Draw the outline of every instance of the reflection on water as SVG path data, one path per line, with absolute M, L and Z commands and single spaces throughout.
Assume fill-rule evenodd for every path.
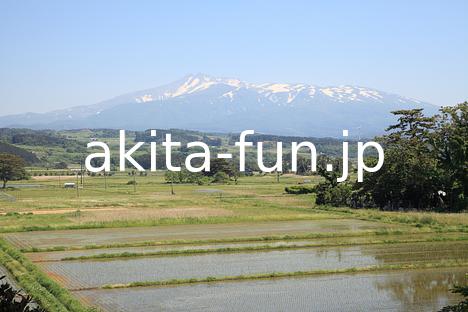
M 274 251 L 235 253 L 209 254 L 163 257 L 131 258 L 115 259 L 111 261 L 63 261 L 38 263 L 47 273 L 56 277 L 70 289 L 76 289 L 86 287 L 97 287 L 107 284 L 113 284 L 174 279 L 201 278 L 212 276 L 218 277 L 277 272 L 288 272 L 314 270 L 330 270 L 388 264 L 410 264 L 459 259 L 466 262 L 468 258 L 468 242 L 455 242 L 451 243 L 409 244 L 314 248 Z
M 135 247 L 96 249 L 74 250 L 47 252 L 40 252 L 26 253 L 27 257 L 34 261 L 57 261 L 63 258 L 72 257 L 90 256 L 104 253 L 111 254 L 127 252 L 132 253 L 147 253 L 172 250 L 203 249 L 212 249 L 234 247 L 248 247 L 269 245 L 274 246 L 297 245 L 295 246 L 308 245 L 317 245 L 318 248 L 321 245 L 328 244 L 330 248 L 333 244 L 352 245 L 357 245 L 361 243 L 364 245 L 372 241 L 384 239 L 394 241 L 405 240 L 409 239 L 416 240 L 433 239 L 433 233 L 423 233 L 421 234 L 413 234 L 409 237 L 400 235 L 385 235 L 385 238 L 372 236 L 356 237 L 340 237 L 322 238 L 301 240 L 281 241 L 273 241 L 251 242 L 246 243 L 242 242 L 222 243 L 200 244 L 195 245 L 191 244 L 185 245 L 163 245 Z M 441 238 L 454 238 L 464 236 L 468 241 L 468 234 L 452 233 L 441 234 Z M 467 248 L 459 248 L 462 250 Z
M 108 284 L 128 283 L 138 281 L 147 281 L 194 278 L 203 278 L 209 276 L 215 276 L 220 277 L 275 272 L 288 272 L 312 270 L 321 270 L 368 266 L 378 264 L 372 255 L 362 255 L 358 247 L 343 250 L 339 248 L 325 249 L 307 249 L 261 252 L 222 254 L 213 254 L 167 257 L 155 257 L 128 259 L 118 259 L 110 261 L 63 261 L 38 263 L 40 267 L 49 274 L 55 277 L 59 277 L 60 282 L 70 289 L 76 289 L 84 287 L 97 287 Z
M 465 274 L 468 268 L 453 268 L 449 269 L 425 270 L 356 274 L 344 274 L 286 279 L 277 279 L 190 285 L 171 287 L 157 287 L 105 290 L 81 291 L 73 292 L 78 296 L 108 311 L 137 311 L 141 312 L 164 311 L 436 311 L 446 305 L 458 302 L 462 298 L 449 292 L 453 284 L 465 283 Z
M 292 234 L 311 233 L 334 233 L 356 231 L 377 230 L 396 227 L 395 225 L 358 220 L 346 219 L 325 219 L 321 220 L 272 221 L 256 223 L 253 227 L 251 223 L 211 224 L 168 225 L 161 227 L 149 227 L 109 228 L 78 230 L 70 230 L 44 231 L 8 233 L 3 236 L 18 248 L 43 248 L 57 246 L 107 245 L 115 243 L 172 240 L 195 240 L 199 239 L 255 237 Z M 399 224 L 398 229 L 403 227 Z
M 409 274 L 394 276 L 390 275 L 383 280 L 376 280 L 375 287 L 380 290 L 383 290 L 389 293 L 408 310 L 417 302 L 423 302 L 428 309 L 436 311 L 441 305 L 447 305 L 447 291 L 454 285 L 465 285 L 467 282 L 467 277 L 463 271 L 452 272 L 440 272 L 436 271 L 430 273 L 422 271 Z

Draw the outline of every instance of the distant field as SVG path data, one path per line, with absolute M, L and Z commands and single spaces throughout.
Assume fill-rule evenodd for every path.
M 34 171 L 39 174 L 44 174 L 48 167 L 52 172 L 58 163 L 64 162 L 68 164 L 69 168 L 78 168 L 83 160 L 90 152 L 86 147 L 88 142 L 97 141 L 105 142 L 109 146 L 112 155 L 117 158 L 119 147 L 119 130 L 104 129 L 54 130 L 41 130 L 6 128 L 0 128 L 0 152 L 10 152 L 25 158 L 31 166 L 36 166 Z M 134 145 L 136 141 L 151 142 L 155 141 L 160 146 L 165 139 L 165 133 L 171 133 L 173 141 L 181 142 L 183 146 L 192 141 L 202 141 L 210 146 L 210 150 L 213 155 L 220 152 L 228 152 L 238 155 L 238 149 L 233 144 L 238 140 L 239 134 L 206 133 L 195 131 L 173 129 L 169 130 L 158 129 L 156 138 L 149 136 L 149 132 L 139 131 L 126 131 L 126 143 L 129 147 Z M 290 149 L 291 142 L 309 141 L 314 143 L 317 149 L 321 154 L 331 156 L 342 156 L 342 144 L 340 140 L 332 138 L 298 137 L 261 134 L 256 134 L 248 137 L 254 142 L 260 141 L 265 142 L 265 148 L 264 158 L 271 161 L 275 159 L 276 145 L 272 142 L 284 142 L 285 153 Z M 147 144 L 132 155 L 136 157 L 149 157 L 149 145 Z M 247 150 L 246 157 L 247 163 L 256 164 L 256 153 Z M 356 144 L 350 144 L 350 158 L 356 158 Z M 158 156 L 164 156 L 165 152 L 164 148 L 158 148 Z M 157 169 L 166 169 L 163 161 L 159 161 Z M 183 156 L 181 151 L 174 150 L 172 154 Z M 301 150 L 299 154 L 309 158 L 307 152 Z
M 215 221 L 222 218 L 229 218 L 242 220 L 251 217 L 267 219 L 280 219 L 284 218 L 299 219 L 313 218 L 318 214 L 327 214 L 326 212 L 312 211 L 314 199 L 310 196 L 296 196 L 284 194 L 284 187 L 308 180 L 317 181 L 318 177 L 304 177 L 285 175 L 280 178 L 280 183 L 276 183 L 276 177 L 272 175 L 240 178 L 238 184 L 224 185 L 174 185 L 175 195 L 171 195 L 170 185 L 164 182 L 163 172 L 156 175 L 136 177 L 136 189 L 126 183 L 134 178 L 125 174 L 109 177 L 86 177 L 82 189 L 63 189 L 63 182 L 77 182 L 75 177 L 40 177 L 24 184 L 40 184 L 44 187 L 18 188 L 4 192 L 10 197 L 15 197 L 15 201 L 3 201 L 0 207 L 0 213 L 7 214 L 15 212 L 27 214 L 22 216 L 8 215 L 0 218 L 0 225 L 4 231 L 15 227 L 52 226 L 77 226 L 88 224 L 119 222 L 123 224 L 151 223 L 161 219 L 174 218 L 211 218 Z

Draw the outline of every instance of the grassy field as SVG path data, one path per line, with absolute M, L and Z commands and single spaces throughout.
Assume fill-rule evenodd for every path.
M 311 210 L 314 201 L 312 196 L 289 196 L 284 194 L 284 187 L 309 179 L 318 180 L 314 177 L 282 176 L 278 184 L 274 175 L 241 178 L 237 185 L 174 185 L 175 195 L 171 195 L 170 185 L 165 183 L 162 173 L 152 176 L 136 176 L 136 191 L 132 185 L 126 184 L 134 178 L 127 175 L 107 177 L 107 189 L 104 177 L 86 177 L 82 189 L 63 189 L 63 183 L 67 181 L 76 181 L 74 177 L 47 177 L 38 177 L 23 183 L 31 186 L 42 185 L 38 187 L 16 188 L 4 192 L 17 200 L 1 202 L 0 211 L 4 216 L 0 220 L 0 227 L 4 231 L 33 228 L 38 226 L 63 228 L 85 226 L 100 226 L 152 225 L 159 222 L 189 223 L 196 222 L 220 222 L 257 220 L 296 219 L 307 219 L 333 215 L 327 212 Z M 170 221 L 166 219 L 178 219 Z
M 0 231 L 11 231 L 54 228 L 105 227 L 138 226 L 163 224 L 214 223 L 271 220 L 303 220 L 321 218 L 345 218 L 349 217 L 390 222 L 418 224 L 422 226 L 465 227 L 468 223 L 468 214 L 454 214 L 411 212 L 381 212 L 374 210 L 358 210 L 330 207 L 315 207 L 313 195 L 289 195 L 284 192 L 284 187 L 308 181 L 315 183 L 321 179 L 315 176 L 308 177 L 285 174 L 281 176 L 278 184 L 275 175 L 265 175 L 250 177 L 241 177 L 237 184 L 214 184 L 208 185 L 174 184 L 175 195 L 171 195 L 171 186 L 164 181 L 163 172 L 153 175 L 136 177 L 136 187 L 126 184 L 134 178 L 125 174 L 108 177 L 85 177 L 84 182 L 78 189 L 63 189 L 63 182 L 76 182 L 76 177 L 35 177 L 31 180 L 13 184 L 14 188 L 7 189 L 4 193 L 15 200 L 0 200 Z
M 174 184 L 175 195 L 171 195 L 171 185 L 164 182 L 163 171 L 144 176 L 135 176 L 136 186 L 127 184 L 133 177 L 123 173 L 108 177 L 86 177 L 78 189 L 63 189 L 63 182 L 77 182 L 74 176 L 39 176 L 27 181 L 16 182 L 0 196 L 0 263 L 22 287 L 49 311 L 86 311 L 97 305 L 98 310 L 114 311 L 112 298 L 105 304 L 96 300 L 110 288 L 128 289 L 154 287 L 180 287 L 210 283 L 242 283 L 247 280 L 290 279 L 302 276 L 328 276 L 353 273 L 425 270 L 432 272 L 439 269 L 468 271 L 468 217 L 467 213 L 384 212 L 373 209 L 355 209 L 320 206 L 316 206 L 314 194 L 292 195 L 285 193 L 284 187 L 305 183 L 315 184 L 321 180 L 316 176 L 281 175 L 278 183 L 276 175 L 258 175 L 251 177 L 241 177 L 237 183 L 204 185 Z M 109 272 L 126 272 L 125 276 L 110 277 Z M 153 268 L 162 269 L 161 274 L 149 274 Z M 436 273 L 434 279 L 426 283 L 442 282 Z M 102 280 L 89 283 L 95 276 L 103 276 Z M 444 282 L 447 294 L 451 282 Z M 163 278 L 170 268 L 172 275 Z M 196 270 L 203 273 L 193 275 Z

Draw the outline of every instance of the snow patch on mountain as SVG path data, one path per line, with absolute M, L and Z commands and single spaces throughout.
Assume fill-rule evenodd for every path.
M 74 107 L 42 114 L 29 113 L 0 117 L 0 127 L 25 127 L 63 129 L 86 128 L 106 128 L 143 130 L 154 127 L 163 128 L 175 128 L 221 132 L 237 132 L 247 129 L 254 129 L 260 132 L 275 134 L 290 135 L 339 136 L 343 128 L 369 136 L 382 133 L 386 127 L 394 122 L 394 117 L 390 112 L 398 109 L 423 108 L 428 115 L 437 112 L 436 106 L 398 95 L 360 86 L 345 85 L 324 87 L 302 83 L 251 83 L 232 78 L 219 78 L 201 74 L 187 76 L 170 84 L 121 95 L 96 104 Z
M 137 103 L 141 103 L 152 102 L 154 100 L 152 95 L 150 94 L 146 94 L 144 95 L 143 95 L 139 97 L 135 98 L 135 100 Z
M 228 78 L 217 78 L 199 74 L 188 76 L 182 81 L 177 84 L 170 87 L 161 93 L 159 89 L 155 94 L 147 93 L 135 97 L 135 102 L 142 103 L 181 97 L 212 90 L 219 88 L 224 91 L 217 96 L 222 98 L 226 98 L 232 101 L 239 93 L 243 93 L 247 90 L 255 92 L 259 97 L 280 105 L 291 104 L 299 97 L 311 100 L 318 94 L 328 98 L 333 101 L 341 103 L 352 102 L 363 102 L 371 100 L 377 103 L 384 103 L 383 99 L 387 95 L 380 91 L 363 87 L 348 86 L 328 87 L 322 87 L 300 83 L 301 84 L 275 83 L 263 83 L 257 84 L 245 82 L 238 79 Z M 398 97 L 397 101 L 402 103 L 411 102 L 419 103 L 415 100 L 402 97 Z

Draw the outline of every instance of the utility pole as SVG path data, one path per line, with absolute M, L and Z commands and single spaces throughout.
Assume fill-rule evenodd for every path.
M 134 193 L 136 193 L 136 173 L 137 172 L 133 171 L 133 179 Z
M 105 183 L 104 187 L 105 185 L 105 190 L 107 190 L 107 174 L 105 170 L 104 173 L 104 185 Z
M 83 159 L 80 160 L 80 165 L 81 181 L 81 182 L 82 187 L 84 182 L 83 171 Z
M 79 181 L 78 172 L 77 170 L 76 177 L 76 187 L 75 185 L 76 189 L 77 197 L 79 197 Z

